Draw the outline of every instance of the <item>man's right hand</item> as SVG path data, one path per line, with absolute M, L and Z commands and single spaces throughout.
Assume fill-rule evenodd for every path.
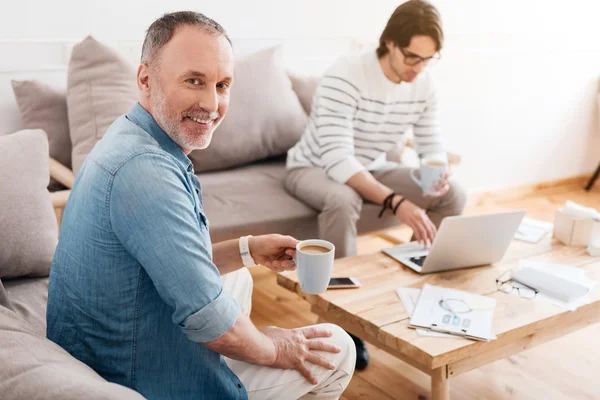
M 413 229 L 414 235 L 416 240 L 422 243 L 427 247 L 429 247 L 433 241 L 437 232 L 436 228 L 423 209 L 420 208 L 406 198 L 396 211 L 396 218 L 400 221 L 406 224 Z M 395 198 L 392 204 L 394 207 L 400 199 Z
M 316 327 L 304 328 L 292 330 L 273 327 L 267 327 L 263 332 L 272 342 L 275 348 L 275 360 L 268 366 L 281 369 L 293 369 L 298 371 L 310 382 L 316 385 L 318 381 L 312 374 L 306 363 L 309 362 L 323 367 L 332 370 L 337 367 L 323 357 L 313 351 L 325 351 L 333 353 L 339 353 L 341 349 L 319 338 L 332 337 L 332 332 L 326 329 Z

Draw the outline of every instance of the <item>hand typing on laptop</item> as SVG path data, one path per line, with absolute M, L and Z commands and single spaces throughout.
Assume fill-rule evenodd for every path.
M 432 244 L 438 230 L 423 209 L 406 199 L 400 205 L 395 215 L 398 220 L 406 224 L 413 229 L 414 234 L 414 238 L 428 248 Z M 402 196 L 398 195 L 393 198 L 392 205 L 394 208 L 396 204 L 402 200 Z
M 469 216 L 457 216 L 447 217 L 443 220 L 434 242 L 430 249 L 424 247 L 416 241 L 381 250 L 386 254 L 419 273 L 428 273 L 490 264 L 499 261 L 504 255 L 525 213 L 522 209 L 503 213 Z

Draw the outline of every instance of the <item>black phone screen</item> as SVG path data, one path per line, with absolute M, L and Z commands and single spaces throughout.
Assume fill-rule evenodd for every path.
M 355 284 L 350 278 L 346 277 L 341 277 L 343 278 L 331 278 L 329 284 L 329 286 L 338 286 L 355 285 Z

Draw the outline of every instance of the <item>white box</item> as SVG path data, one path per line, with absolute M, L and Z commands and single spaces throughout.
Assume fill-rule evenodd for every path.
M 557 210 L 555 217 L 553 236 L 563 243 L 569 246 L 588 246 L 592 235 L 594 221 L 590 218 L 586 219 L 572 217 L 562 209 Z

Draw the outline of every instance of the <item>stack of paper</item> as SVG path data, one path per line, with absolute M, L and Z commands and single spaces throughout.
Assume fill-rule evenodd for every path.
M 514 237 L 516 239 L 528 242 L 535 243 L 539 242 L 542 238 L 553 230 L 553 224 L 548 222 L 533 219 L 526 217 L 524 217 Z
M 409 327 L 416 329 L 419 335 L 425 336 L 448 337 L 457 337 L 488 341 L 496 338 L 492 331 L 492 324 L 496 303 L 495 299 L 453 289 L 443 288 L 425 284 L 422 290 L 417 294 L 418 289 L 400 288 L 397 292 L 411 317 Z M 413 301 L 418 294 L 418 300 Z
M 412 317 L 414 310 L 419 298 L 422 289 L 414 288 L 397 288 L 397 293 L 401 300 L 409 316 Z M 455 335 L 432 331 L 424 329 L 417 328 L 416 331 L 420 336 L 441 337 L 458 337 Z
M 573 284 L 578 285 L 586 289 L 580 297 L 569 302 L 562 301 L 544 292 L 542 287 L 534 287 L 532 288 L 541 291 L 535 296 L 534 300 L 546 301 L 572 311 L 583 305 L 590 303 L 589 291 L 594 287 L 596 282 L 586 277 L 583 269 L 574 266 L 539 262 L 528 260 L 520 260 L 519 265 L 517 270 L 528 268 L 541 271 L 563 280 L 572 286 Z M 511 294 L 518 295 L 515 289 Z M 529 286 L 535 286 L 535 283 L 526 285 Z

